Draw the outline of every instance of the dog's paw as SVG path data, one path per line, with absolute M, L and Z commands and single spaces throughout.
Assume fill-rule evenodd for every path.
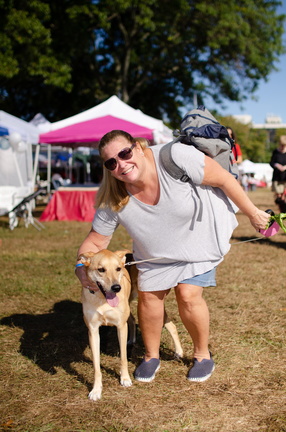
M 89 393 L 88 398 L 93 401 L 96 401 L 101 399 L 102 389 L 102 388 L 97 389 L 93 388 L 91 392 Z
M 124 377 L 126 378 L 121 377 L 120 381 L 121 385 L 125 387 L 129 387 L 132 386 L 132 382 L 130 378 L 131 377 Z

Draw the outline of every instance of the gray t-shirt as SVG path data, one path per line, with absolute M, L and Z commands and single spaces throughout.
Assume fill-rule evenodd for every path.
M 233 206 L 221 189 L 201 185 L 204 174 L 204 154 L 192 146 L 177 143 L 172 146 L 172 155 L 174 162 L 186 172 L 196 186 L 196 192 L 192 184 L 173 179 L 159 163 L 159 152 L 162 145 L 150 147 L 153 152 L 159 178 L 160 190 L 160 200 L 155 206 L 143 203 L 131 195 L 128 203 L 120 212 L 115 212 L 107 208 L 99 208 L 94 216 L 93 226 L 94 230 L 102 235 L 111 236 L 119 224 L 125 227 L 133 241 L 133 253 L 135 261 L 144 260 L 157 257 L 161 259 L 137 264 L 139 272 L 139 290 L 144 291 L 160 291 L 176 286 L 178 282 L 209 271 L 218 265 L 230 248 L 229 240 L 237 223 Z M 202 219 L 197 218 L 202 205 Z

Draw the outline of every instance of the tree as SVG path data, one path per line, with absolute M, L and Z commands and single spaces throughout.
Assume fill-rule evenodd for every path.
M 236 139 L 241 148 L 244 160 L 248 159 L 256 163 L 265 163 L 269 162 L 271 156 L 272 150 L 272 146 L 269 140 L 269 135 L 266 129 L 253 129 L 251 124 L 244 124 L 238 121 L 232 116 L 227 116 L 223 117 L 217 114 L 217 118 L 221 123 L 221 124 L 227 127 L 231 127 L 235 133 Z
M 31 116 L 40 111 L 53 121 L 95 105 L 113 94 L 117 94 L 124 101 L 150 115 L 168 120 L 177 128 L 181 117 L 181 108 L 192 106 L 195 93 L 201 103 L 208 94 L 219 104 L 225 99 L 241 101 L 256 90 L 261 80 L 265 80 L 275 68 L 275 63 L 284 51 L 282 40 L 284 16 L 277 13 L 277 8 L 281 3 L 275 0 L 223 0 L 212 2 L 205 0 L 95 0 L 21 0 L 0 1 L 1 21 L 0 33 L 2 59 L 5 65 L 0 72 L 1 107 L 17 115 Z

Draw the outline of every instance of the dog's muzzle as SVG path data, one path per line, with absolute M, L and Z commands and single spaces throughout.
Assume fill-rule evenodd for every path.
M 116 293 L 119 292 L 120 292 L 121 288 L 122 287 L 118 284 L 114 284 L 113 286 L 112 284 L 111 290 Z

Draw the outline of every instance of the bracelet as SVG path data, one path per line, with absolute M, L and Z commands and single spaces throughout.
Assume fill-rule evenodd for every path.
M 76 268 L 84 266 L 84 264 L 83 263 L 79 263 L 75 265 Z

